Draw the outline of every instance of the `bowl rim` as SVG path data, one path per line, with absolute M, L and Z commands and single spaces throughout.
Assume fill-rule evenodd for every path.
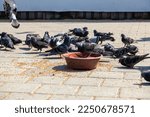
M 66 55 L 76 53 L 83 53 L 81 52 L 71 52 L 63 54 L 64 57 L 67 58 L 75 60 L 94 60 L 102 58 L 100 57 L 102 56 L 92 57 L 87 57 L 83 58 L 77 57 L 79 58 L 75 57 L 69 57 Z

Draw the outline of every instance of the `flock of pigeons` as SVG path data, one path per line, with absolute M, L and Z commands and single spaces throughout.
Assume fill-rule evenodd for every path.
M 99 32 L 96 30 L 93 31 L 94 35 L 93 39 L 88 37 L 89 32 L 87 27 L 82 27 L 84 28 L 77 28 L 71 29 L 66 33 L 60 33 L 56 35 L 52 36 L 49 35 L 49 32 L 45 32 L 44 36 L 42 37 L 41 38 L 39 34 L 27 34 L 26 37 L 25 44 L 31 49 L 32 47 L 35 48 L 41 52 L 43 48 L 47 48 L 50 47 L 51 49 L 44 52 L 45 53 L 40 53 L 41 56 L 60 55 L 60 56 L 65 53 L 70 52 L 80 52 L 100 55 L 107 56 L 119 59 L 119 63 L 127 67 L 132 68 L 138 63 L 145 59 L 150 58 L 150 57 L 148 57 L 149 54 L 140 55 L 136 55 L 136 54 L 139 50 L 138 49 L 135 45 L 132 44 L 136 42 L 133 38 L 127 37 L 123 34 L 121 34 L 121 41 L 123 42 L 124 46 L 120 48 L 116 48 L 112 45 L 108 43 L 104 45 L 102 45 L 103 41 L 107 41 L 107 40 L 111 41 L 115 41 L 115 38 L 113 37 L 113 33 L 109 32 L 107 33 Z M 21 43 L 23 41 L 15 37 L 11 34 L 7 34 L 6 32 L 2 32 L 0 35 L 0 40 L 1 48 L 5 47 L 5 49 L 8 48 L 15 49 L 14 45 Z M 145 80 L 150 81 L 150 71 L 146 71 L 141 73 L 142 77 L 146 78 L 145 79 Z

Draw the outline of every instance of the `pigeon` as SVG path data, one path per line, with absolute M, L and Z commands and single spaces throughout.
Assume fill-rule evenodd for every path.
M 119 63 L 120 63 L 124 66 L 128 67 L 133 68 L 134 66 L 135 65 L 141 61 L 145 59 L 150 58 L 150 57 L 146 57 L 150 54 L 145 54 L 143 55 L 137 55 L 125 56 L 119 59 Z
M 123 47 L 116 49 L 113 51 L 113 55 L 115 58 L 119 58 L 125 55 L 128 55 L 128 49 Z
M 8 48 L 15 49 L 14 46 L 14 44 L 11 39 L 7 34 L 6 32 L 2 32 L 0 41 L 1 45 L 2 45 L 6 48 L 4 49 Z
M 18 38 L 13 36 L 12 34 L 8 34 L 8 35 L 12 41 L 13 41 L 14 45 L 22 43 L 22 40 L 18 39 Z
M 89 32 L 88 33 L 88 28 L 87 27 L 83 27 L 83 29 L 77 28 L 71 29 L 68 31 L 73 33 L 72 34 L 76 35 L 74 36 L 84 37 L 88 36 Z
M 50 39 L 49 46 L 52 48 L 54 48 L 62 44 L 64 42 L 56 37 L 51 36 L 51 41 Z M 64 39 L 64 36 L 63 37 Z
M 94 36 L 110 36 L 114 34 L 110 32 L 106 33 L 98 32 L 97 30 L 93 30 Z
M 94 43 L 98 44 L 99 42 L 99 38 L 100 37 L 96 36 L 92 38 L 88 38 L 88 37 L 84 40 L 87 42 Z
M 146 81 L 150 82 L 150 71 L 145 71 L 141 73 L 141 75 Z
M 30 50 L 32 48 L 31 39 L 31 37 L 35 37 L 39 39 L 40 40 L 41 39 L 39 34 L 27 34 L 26 37 L 25 44 L 29 46 Z
M 76 43 L 75 45 L 78 49 L 79 52 L 92 52 L 97 44 L 93 43 L 85 42 L 79 42 L 81 43 Z
M 128 49 L 124 47 L 118 48 L 114 48 L 114 46 L 108 43 L 104 45 L 104 50 L 107 52 L 112 52 L 112 56 L 116 58 L 119 58 L 123 56 L 128 54 Z
M 104 50 L 107 51 L 112 52 L 113 53 L 113 57 L 118 58 L 119 58 L 126 55 L 134 55 L 138 52 L 138 48 L 137 47 L 133 45 L 129 45 L 125 47 L 118 48 L 114 48 L 114 46 L 108 43 L 104 45 Z
M 135 41 L 135 40 L 129 37 L 127 37 L 123 34 L 121 34 L 121 39 L 124 44 L 124 46 L 129 45 L 137 41 Z
M 40 40 L 39 40 L 35 37 L 31 37 L 31 43 L 33 47 L 38 49 L 39 51 L 40 49 L 40 53 L 41 52 L 43 48 L 48 48 L 48 44 Z
M 104 45 L 104 50 L 107 51 L 114 52 L 115 51 L 115 47 L 112 45 L 108 43 Z
M 107 40 L 114 41 L 115 41 L 114 37 L 105 35 L 100 37 L 99 38 L 100 44 L 104 43 L 102 42 Z
M 47 44 L 50 43 L 51 39 L 48 31 L 46 31 L 43 37 L 44 38 L 40 40 L 47 43 Z
M 61 44 L 62 44 L 61 40 L 56 37 L 59 37 L 55 35 L 55 38 L 54 36 L 50 36 L 49 34 L 50 33 L 46 31 L 42 39 L 40 40 L 44 42 L 45 42 L 52 48 L 54 48 Z M 63 37 L 64 33 L 63 35 L 59 35 L 62 37 Z
M 46 54 L 42 54 L 42 55 L 47 56 L 55 55 L 59 54 L 61 58 L 61 56 L 62 54 L 67 53 L 70 48 L 71 40 L 70 42 L 70 37 L 66 34 L 64 34 L 64 42 L 60 45 L 56 47 L 51 49 L 51 50 L 46 51 Z
M 135 55 L 139 50 L 136 46 L 132 45 L 129 45 L 125 47 L 127 48 L 129 53 L 133 55 Z

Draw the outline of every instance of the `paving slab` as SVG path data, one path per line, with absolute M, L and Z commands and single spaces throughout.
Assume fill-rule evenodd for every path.
M 118 61 L 118 59 L 114 59 L 109 57 L 101 57 L 100 61 L 96 69 L 87 71 L 73 70 L 69 69 L 66 65 L 65 60 L 57 55 L 46 57 L 39 56 L 39 52 L 33 48 L 29 50 L 28 46 L 24 45 L 24 41 L 28 33 L 33 33 L 38 34 L 43 37 L 45 30 L 49 32 L 51 36 L 63 32 L 68 32 L 68 30 L 77 27 L 81 27 L 87 26 L 89 30 L 89 37 L 93 37 L 93 30 L 95 29 L 102 32 L 113 32 L 116 42 L 104 41 L 103 44 L 109 43 L 112 44 L 116 47 L 121 47 L 125 45 L 121 41 L 121 35 L 122 33 L 137 40 L 137 43 L 134 43 L 139 49 L 138 55 L 143 54 L 149 53 L 150 47 L 150 22 L 142 20 L 138 21 L 129 21 L 123 20 L 125 21 L 95 20 L 64 20 L 36 21 L 32 21 L 20 21 L 21 25 L 19 29 L 13 29 L 9 22 L 0 21 L 0 32 L 6 32 L 14 35 L 22 40 L 23 44 L 16 45 L 14 51 L 9 49 L 6 51 L 2 48 L 0 48 L 0 99 L 7 100 L 14 100 L 12 99 L 21 100 L 19 99 L 28 100 L 26 99 L 33 100 L 47 100 L 45 99 L 54 100 L 58 99 L 63 100 L 85 100 L 103 100 L 101 99 L 108 100 L 114 99 L 118 100 L 123 99 L 139 100 L 150 99 L 150 84 L 141 78 L 141 71 L 148 70 L 150 69 L 150 59 L 146 59 L 138 64 L 132 69 L 127 68 L 122 66 Z M 43 49 L 42 53 L 43 52 L 48 49 Z

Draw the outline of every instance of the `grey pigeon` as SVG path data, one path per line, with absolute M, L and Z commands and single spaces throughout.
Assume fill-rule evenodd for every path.
M 79 52 L 92 52 L 96 46 L 98 44 L 86 42 L 79 42 L 81 43 L 76 43 L 75 45 L 78 49 Z
M 59 54 L 61 58 L 61 56 L 62 54 L 67 53 L 70 48 L 71 40 L 70 42 L 70 38 L 66 33 L 64 36 L 64 42 L 58 46 L 50 50 L 46 51 L 46 53 L 45 54 L 41 54 L 45 56 L 55 55 Z
M 22 43 L 22 40 L 18 39 L 18 38 L 13 36 L 12 34 L 8 34 L 8 35 L 12 41 L 13 41 L 14 45 Z
M 115 41 L 114 37 L 110 36 L 104 36 L 106 35 L 99 37 L 100 44 L 104 43 L 102 42 L 105 41 L 109 41 L 107 40 L 114 41 Z
M 83 27 L 83 29 L 79 28 L 69 29 L 69 32 L 73 32 L 71 33 L 75 35 L 75 36 L 84 37 L 88 36 L 89 32 L 88 33 L 88 28 L 87 27 Z
M 94 36 L 110 36 L 114 34 L 110 32 L 106 33 L 98 32 L 97 30 L 93 30 Z
M 31 37 L 31 43 L 33 47 L 38 49 L 39 51 L 40 49 L 40 53 L 41 52 L 43 48 L 48 48 L 48 44 L 40 40 L 39 40 L 35 37 Z
M 47 43 L 47 44 L 50 43 L 51 39 L 48 31 L 47 30 L 44 34 L 43 39 L 40 41 L 43 41 Z
M 137 41 L 135 41 L 135 40 L 129 37 L 127 37 L 123 34 L 121 34 L 121 39 L 124 44 L 124 46 L 129 45 Z
M 117 58 L 119 58 L 125 55 L 128 55 L 128 49 L 123 47 L 116 49 L 113 51 L 113 56 Z
M 133 45 L 129 45 L 125 47 L 118 48 L 114 48 L 114 46 L 108 43 L 104 45 L 104 50 L 107 51 L 112 52 L 113 53 L 113 57 L 118 58 L 119 58 L 126 55 L 134 55 L 138 52 L 138 48 L 137 47 Z
M 127 48 L 129 53 L 135 55 L 139 50 L 136 46 L 132 45 L 129 45 L 125 47 Z
M 51 36 L 51 41 L 50 39 L 49 46 L 52 48 L 54 48 L 62 44 L 62 41 L 56 37 Z M 63 37 L 64 37 L 64 36 L 63 35 Z
M 27 34 L 26 37 L 25 44 L 29 46 L 29 48 L 32 48 L 31 39 L 31 37 L 35 37 L 39 39 L 40 41 L 41 38 L 39 34 Z
M 146 81 L 150 82 L 150 71 L 145 71 L 141 73 L 141 75 Z
M 119 63 L 120 63 L 124 66 L 132 68 L 135 67 L 133 66 L 145 59 L 150 58 L 150 57 L 146 57 L 150 54 L 146 54 L 142 55 L 137 55 L 125 56 L 119 59 Z
M 2 45 L 6 48 L 4 49 L 8 48 L 15 49 L 14 46 L 13 42 L 12 41 L 9 36 L 8 36 L 6 32 L 2 32 L 0 41 L 1 45 Z
M 108 43 L 104 45 L 104 50 L 107 51 L 111 51 L 111 52 L 115 51 L 115 47 L 112 45 Z

